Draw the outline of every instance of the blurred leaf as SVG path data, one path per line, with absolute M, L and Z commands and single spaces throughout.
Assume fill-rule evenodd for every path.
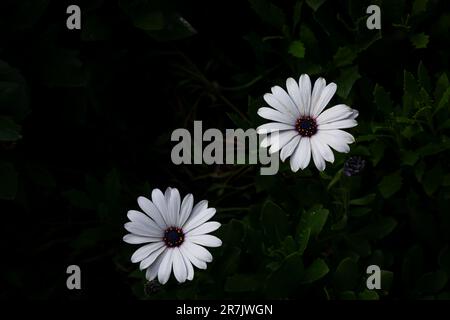
M 133 20 L 133 23 L 135 27 L 148 31 L 154 31 L 161 30 L 163 29 L 165 25 L 165 21 L 163 13 L 160 11 L 155 11 L 153 12 L 144 12 L 143 11 L 141 15 L 136 15 Z
M 376 194 L 372 193 L 361 198 L 350 200 L 349 204 L 351 205 L 364 206 L 371 203 L 376 198 Z
M 402 180 L 403 180 L 400 174 L 400 172 L 395 172 L 395 173 L 385 176 L 381 181 L 378 186 L 380 192 L 384 198 L 389 198 L 398 191 L 399 191 L 402 185 Z
M 296 289 L 300 282 L 303 276 L 304 267 L 301 255 L 298 253 L 294 253 L 285 258 L 285 259 L 280 267 L 270 275 L 266 282 L 266 291 L 270 298 L 276 298 L 285 297 L 289 295 L 289 293 Z
M 21 127 L 18 125 L 12 120 L 8 118 L 0 116 L 0 141 L 16 141 L 22 138 L 21 133 L 20 135 Z
M 355 261 L 348 257 L 342 260 L 337 267 L 333 277 L 333 282 L 336 288 L 341 291 L 352 290 L 356 287 L 359 277 L 358 271 L 358 267 Z
M 14 165 L 12 163 L 0 161 L 0 199 L 5 200 L 11 200 L 15 199 L 18 187 L 18 174 L 15 169 Z
M 417 279 L 422 272 L 423 267 L 424 257 L 423 251 L 421 247 L 417 245 L 414 245 L 407 251 L 404 257 L 402 267 L 402 280 L 404 284 L 412 286 L 414 285 Z
M 265 22 L 273 27 L 278 29 L 282 29 L 283 25 L 285 25 L 285 21 L 286 21 L 284 13 L 281 9 L 273 4 L 267 0 L 249 0 L 250 4 L 252 8 L 259 17 Z
M 63 192 L 63 196 L 67 199 L 70 204 L 76 208 L 85 209 L 94 209 L 94 204 L 93 202 L 85 192 L 80 190 L 74 189 L 70 189 L 70 190 Z
M 431 196 L 439 187 L 442 184 L 444 172 L 440 164 L 436 164 L 434 167 L 426 172 L 422 181 L 422 184 L 424 189 L 428 196 Z
M 423 33 L 415 34 L 410 36 L 410 39 L 414 47 L 418 49 L 424 48 L 428 48 L 427 47 L 429 40 L 429 36 L 422 32 Z
M 356 294 L 352 291 L 344 291 L 339 293 L 339 299 L 344 300 L 355 300 L 357 299 Z
M 264 206 L 262 210 L 261 218 L 261 222 L 263 226 L 267 239 L 273 243 L 278 243 L 287 236 L 288 228 L 288 222 L 286 213 L 278 206 L 269 200 Z
M 337 95 L 342 98 L 345 99 L 347 98 L 354 84 L 357 80 L 361 78 L 361 77 L 358 71 L 358 67 L 356 66 L 352 66 L 354 67 L 349 67 L 342 70 L 339 76 L 336 81 L 338 85 L 337 91 Z
M 426 11 L 428 2 L 428 0 L 414 0 L 412 8 L 412 13 L 413 15 L 417 15 Z
M 320 7 L 326 0 L 306 0 L 306 3 L 314 10 L 312 11 L 317 11 Z
M 377 292 L 373 290 L 371 290 L 365 289 L 365 290 L 358 294 L 358 299 L 361 300 L 379 300 L 379 297 Z
M 310 236 L 316 236 L 320 233 L 324 226 L 327 220 L 330 211 L 322 207 L 322 205 L 316 205 L 307 211 L 303 212 L 297 229 L 301 232 L 306 229 L 310 229 Z
M 427 70 L 423 64 L 422 60 L 421 62 L 419 63 L 417 75 L 418 73 L 418 79 L 420 84 L 427 92 L 431 92 L 431 81 Z
M 311 228 L 310 228 L 306 227 L 308 228 L 303 228 L 299 231 L 298 238 L 299 248 L 298 250 L 301 255 L 303 255 L 303 254 L 306 249 L 310 238 L 311 232 Z
M 378 109 L 385 113 L 386 114 L 390 113 L 394 111 L 393 107 L 393 103 L 388 92 L 382 87 L 377 84 L 376 83 L 373 94 L 375 99 L 375 103 Z
M 316 281 L 320 279 L 326 275 L 329 271 L 329 269 L 327 265 L 323 259 L 319 258 L 315 260 L 314 260 L 308 268 L 306 268 L 304 275 L 302 279 L 302 283 L 311 283 Z
M 367 225 L 358 231 L 355 235 L 358 236 L 369 239 L 382 239 L 393 231 L 397 225 L 396 220 L 391 217 L 381 217 Z
M 260 286 L 261 282 L 254 274 L 235 274 L 229 277 L 228 277 L 225 284 L 225 288 L 224 288 L 226 292 L 246 292 L 253 291 L 257 290 Z
M 341 67 L 349 65 L 351 65 L 356 57 L 357 57 L 357 50 L 356 50 L 352 47 L 346 46 L 348 47 L 339 47 L 337 51 L 333 57 L 333 62 L 336 68 L 337 67 Z
M 304 44 L 299 40 L 295 40 L 297 41 L 293 41 L 290 45 L 288 51 L 292 56 L 299 58 L 304 58 L 305 54 L 305 49 Z
M 438 293 L 444 288 L 447 283 L 448 279 L 446 272 L 439 270 L 440 271 L 426 273 L 419 279 L 417 285 L 417 289 L 423 293 L 427 294 Z

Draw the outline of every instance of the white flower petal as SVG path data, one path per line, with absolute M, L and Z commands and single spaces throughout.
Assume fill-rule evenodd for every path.
M 302 100 L 300 92 L 299 84 L 296 80 L 292 78 L 288 78 L 286 81 L 286 86 L 288 93 L 295 105 L 297 109 L 297 116 L 301 115 L 300 111 L 302 104 Z
M 343 104 L 339 104 L 339 105 L 334 106 L 322 112 L 317 118 L 317 124 L 323 124 L 341 120 L 346 119 L 352 116 L 353 114 L 353 109 L 352 109 L 348 106 Z
M 342 120 L 334 122 L 323 124 L 318 125 L 318 129 L 321 130 L 327 130 L 342 129 L 354 127 L 357 125 L 357 121 L 352 119 L 344 119 L 346 120 Z
M 328 145 L 321 136 L 316 134 L 317 135 L 312 136 L 311 138 L 318 147 L 318 151 L 325 161 L 332 163 L 334 162 L 334 155 L 332 151 Z
M 212 208 L 209 208 L 202 211 L 194 217 L 190 217 L 186 223 L 183 227 L 183 231 L 186 233 L 202 224 L 212 218 L 216 212 L 216 209 Z
M 159 267 L 158 274 L 158 280 L 161 284 L 165 284 L 168 280 L 172 271 L 173 257 L 174 250 L 172 249 L 166 249 L 165 254 L 161 263 Z
M 187 275 L 187 269 L 182 256 L 180 252 L 179 248 L 174 248 L 173 253 L 173 270 L 175 277 L 179 283 L 182 283 L 186 281 Z
M 335 83 L 330 83 L 323 89 L 321 93 L 319 98 L 316 103 L 313 107 L 311 114 L 313 117 L 317 117 L 320 114 L 330 101 L 334 95 L 336 91 L 337 87 Z
M 169 212 L 169 216 L 171 217 L 170 221 L 172 222 L 171 226 L 176 226 L 179 220 L 180 207 L 180 203 L 181 201 L 179 191 L 175 188 L 174 188 L 170 190 L 169 195 L 169 200 L 167 204 Z
M 191 263 L 198 268 L 203 270 L 207 268 L 207 265 L 205 261 L 199 259 L 188 250 L 186 244 L 180 246 L 181 253 L 187 258 L 188 258 Z
M 295 149 L 299 143 L 301 138 L 300 135 L 297 135 L 285 145 L 282 149 L 280 153 L 280 158 L 283 162 L 290 156 L 291 156 Z
M 146 273 L 145 275 L 147 280 L 150 281 L 154 280 L 158 274 L 159 268 L 164 257 L 166 255 L 167 249 L 164 250 L 157 258 L 154 262 L 154 263 L 149 266 L 146 271 Z
M 180 213 L 177 226 L 183 226 L 184 224 L 188 218 L 192 211 L 194 199 L 192 194 L 187 194 L 184 198 L 181 205 Z
M 160 241 L 161 242 L 152 243 L 145 245 L 141 247 L 135 251 L 130 260 L 134 263 L 140 262 L 152 253 L 160 248 L 165 245 L 164 242 Z
M 150 228 L 151 229 L 162 230 L 160 226 L 154 221 L 146 215 L 144 213 L 134 210 L 129 210 L 127 213 L 127 218 L 128 216 L 129 220 L 139 225 Z
M 282 148 L 294 137 L 299 135 L 297 131 L 295 130 L 291 130 L 287 131 L 284 131 L 279 133 L 275 133 L 271 135 L 275 135 L 271 140 L 271 146 L 268 153 L 272 154 L 279 151 Z
M 354 142 L 354 139 L 352 135 L 344 131 L 340 130 L 324 130 L 322 131 L 318 131 L 317 136 L 319 136 L 324 142 L 337 151 L 342 153 L 346 153 L 350 151 L 350 147 L 347 145 Z
M 274 109 L 266 107 L 261 107 L 263 108 L 259 108 L 257 112 L 259 116 L 266 119 L 274 121 L 288 124 L 293 125 L 295 124 L 296 118 L 290 114 L 286 113 L 282 113 Z
M 301 137 L 300 141 L 290 159 L 291 170 L 295 172 L 296 172 L 300 169 L 305 169 L 308 165 L 310 161 L 311 155 L 311 151 L 310 138 L 306 137 Z
M 186 233 L 186 235 L 192 235 L 190 236 L 206 234 L 214 231 L 218 229 L 221 225 L 219 222 L 211 221 L 203 224 L 194 229 L 193 229 Z
M 123 237 L 123 241 L 130 244 L 139 244 L 146 243 L 162 241 L 160 240 L 163 238 L 159 237 L 154 237 L 140 236 L 133 234 L 128 234 Z
M 143 270 L 147 268 L 152 264 L 153 264 L 160 254 L 166 250 L 166 247 L 164 243 L 162 243 L 161 247 L 158 249 L 157 249 L 140 262 L 140 270 Z
M 181 227 L 184 229 L 187 222 L 190 220 L 194 219 L 198 214 L 202 212 L 208 208 L 208 201 L 204 200 L 202 200 L 194 206 L 188 218 L 184 224 Z
M 218 247 L 222 245 L 222 241 L 217 237 L 212 235 L 207 234 L 203 234 L 201 235 L 188 235 L 186 236 L 186 240 L 190 241 L 199 245 L 210 247 Z
M 183 252 L 183 251 L 180 246 L 180 248 L 179 249 L 181 253 L 183 259 L 186 266 L 187 272 L 187 280 L 193 280 L 194 274 L 194 270 L 192 264 L 189 259 Z
M 138 200 L 138 204 L 141 209 L 151 218 L 163 229 L 167 228 L 167 224 L 165 220 L 163 215 L 153 203 L 148 199 L 144 197 L 139 197 Z
M 351 118 L 354 119 L 356 119 L 359 115 L 359 111 L 355 109 L 353 109 L 353 114 Z
M 320 146 L 315 139 L 310 139 L 311 145 L 311 151 L 314 163 L 319 171 L 323 171 L 324 170 L 326 166 L 325 161 L 321 154 L 319 148 L 321 147 Z
M 326 82 L 324 78 L 320 77 L 315 81 L 312 93 L 310 105 L 310 109 L 309 111 L 306 115 L 311 116 L 314 112 L 315 108 L 321 96 L 322 92 L 326 86 Z
M 287 123 L 274 122 L 270 122 L 260 126 L 256 129 L 258 134 L 265 134 L 276 131 L 289 130 L 291 130 L 295 128 L 294 125 L 286 124 Z
M 300 113 L 302 116 L 310 114 L 310 110 L 312 101 L 311 92 L 311 82 L 309 76 L 306 74 L 302 74 L 299 79 L 299 86 L 301 99 L 300 110 L 299 108 Z
M 159 211 L 164 218 L 170 228 L 171 225 L 171 221 L 169 221 L 169 214 L 167 206 L 165 197 L 162 192 L 158 189 L 154 189 L 152 192 L 152 201 L 153 203 Z
M 295 103 L 284 89 L 279 86 L 275 86 L 271 88 L 273 95 L 284 107 L 287 112 L 293 116 L 293 117 L 298 118 L 300 115 L 299 111 Z
M 206 262 L 211 262 L 213 258 L 211 254 L 208 250 L 201 246 L 196 244 L 189 241 L 186 241 L 184 246 L 183 247 L 190 253 L 195 257 L 200 260 Z
M 124 226 L 126 230 L 133 234 L 139 235 L 140 236 L 155 237 L 159 237 L 162 235 L 162 231 L 160 229 L 152 228 L 138 224 L 134 222 L 127 222 Z

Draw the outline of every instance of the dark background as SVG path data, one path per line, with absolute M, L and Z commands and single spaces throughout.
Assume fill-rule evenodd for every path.
M 144 298 L 303 298 L 326 299 L 449 299 L 450 252 L 448 247 L 450 226 L 449 115 L 449 53 L 450 12 L 445 0 L 345 1 L 318 0 L 270 2 L 266 0 L 214 2 L 176 1 L 77 1 L 2 1 L 0 8 L 0 145 L 1 281 L 0 298 L 23 297 L 35 299 Z M 314 81 L 319 75 L 339 85 L 333 104 L 346 103 L 360 111 L 359 126 L 349 131 L 357 138 L 349 155 L 339 154 L 321 175 L 314 167 L 294 174 L 285 163 L 276 176 L 259 176 L 259 165 L 172 165 L 170 133 L 177 128 L 192 129 L 194 120 L 203 120 L 203 128 L 251 128 L 264 122 L 255 113 L 264 103 L 262 97 L 274 84 L 282 85 L 288 77 L 298 78 L 301 73 L 309 73 Z M 129 261 L 135 247 L 122 242 L 127 209 L 137 209 L 136 197 L 167 186 L 177 187 L 182 194 L 193 193 L 196 200 L 207 199 L 217 210 L 216 220 L 224 224 L 217 234 L 223 241 L 223 247 L 212 249 L 214 260 L 205 271 L 196 270 L 194 281 L 179 286 L 173 279 L 164 287 L 148 286 L 138 267 Z M 366 266 L 377 263 L 383 271 L 381 291 L 365 291 Z M 82 267 L 82 291 L 69 291 L 66 287 L 66 267 L 72 263 Z M 341 173 L 345 160 L 357 154 L 367 161 L 361 174 L 347 178 Z M 82 11 L 82 31 L 66 29 L 67 5 L 79 4 Z M 382 30 L 366 29 L 366 8 L 370 3 L 381 6 Z

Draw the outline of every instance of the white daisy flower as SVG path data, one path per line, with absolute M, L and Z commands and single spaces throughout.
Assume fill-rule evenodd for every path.
M 342 103 L 323 111 L 335 93 L 337 87 L 335 83 L 326 84 L 325 78 L 317 78 L 311 93 L 311 82 L 308 75 L 302 74 L 298 82 L 291 78 L 286 81 L 287 92 L 279 86 L 272 87 L 271 92 L 264 95 L 264 100 L 273 108 L 263 107 L 258 110 L 258 115 L 272 121 L 257 128 L 258 134 L 269 134 L 261 142 L 262 147 L 270 147 L 269 154 L 280 151 L 280 157 L 283 162 L 290 156 L 290 164 L 292 171 L 296 172 L 299 168 L 303 169 L 307 167 L 312 157 L 317 169 L 322 172 L 325 168 L 325 161 L 334 162 L 334 155 L 331 148 L 339 152 L 350 152 L 349 144 L 355 141 L 353 136 L 341 129 L 350 128 L 357 125 L 356 118 L 359 112 Z
M 207 269 L 207 263 L 212 261 L 212 254 L 202 246 L 213 247 L 221 246 L 222 242 L 218 237 L 207 234 L 220 228 L 220 222 L 208 222 L 214 215 L 216 211 L 214 208 L 208 208 L 208 202 L 204 200 L 194 205 L 194 200 L 192 194 L 187 194 L 181 202 L 179 191 L 175 188 L 167 188 L 164 194 L 158 189 L 152 190 L 151 200 L 144 197 L 139 197 L 137 202 L 144 213 L 134 210 L 130 210 L 127 215 L 130 220 L 124 226 L 129 233 L 123 237 L 124 241 L 131 244 L 145 244 L 134 252 L 130 260 L 134 263 L 140 263 L 140 270 L 146 269 L 146 278 L 150 281 L 158 277 L 160 284 L 165 284 L 168 280 L 172 271 L 178 282 L 182 283 L 193 279 L 194 273 L 193 265 L 200 269 Z

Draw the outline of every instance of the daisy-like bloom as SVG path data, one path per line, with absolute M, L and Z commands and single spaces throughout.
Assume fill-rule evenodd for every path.
M 334 162 L 334 155 L 331 148 L 337 151 L 346 153 L 350 150 L 349 144 L 354 142 L 354 136 L 340 129 L 350 128 L 357 125 L 356 118 L 359 112 L 342 103 L 324 110 L 336 91 L 337 87 L 335 83 L 326 84 L 325 79 L 321 78 L 317 79 L 312 90 L 309 76 L 303 73 L 298 82 L 291 78 L 286 81 L 287 92 L 279 86 L 272 87 L 271 92 L 264 95 L 264 101 L 273 108 L 263 107 L 258 110 L 258 115 L 272 121 L 257 128 L 258 134 L 268 134 L 261 142 L 262 147 L 270 147 L 269 154 L 280 151 L 280 157 L 283 162 L 289 157 L 291 169 L 295 172 L 308 166 L 312 155 L 313 160 L 318 170 L 322 171 L 326 168 L 325 161 Z
M 205 199 L 194 205 L 194 200 L 192 194 L 187 194 L 181 202 L 179 191 L 175 188 L 167 188 L 164 194 L 158 189 L 152 190 L 151 200 L 144 197 L 138 197 L 138 204 L 142 211 L 130 210 L 127 215 L 130 221 L 124 225 L 125 229 L 131 233 L 124 236 L 123 241 L 132 244 L 145 244 L 134 252 L 130 260 L 134 263 L 140 263 L 140 270 L 146 269 L 146 278 L 150 281 L 157 277 L 160 284 L 166 284 L 173 270 L 176 280 L 181 283 L 193 279 L 194 273 L 193 265 L 200 269 L 207 269 L 207 262 L 212 262 L 212 254 L 202 246 L 217 247 L 222 245 L 220 238 L 207 234 L 220 228 L 220 223 L 209 221 L 217 211 L 213 208 L 208 208 L 208 203 Z

